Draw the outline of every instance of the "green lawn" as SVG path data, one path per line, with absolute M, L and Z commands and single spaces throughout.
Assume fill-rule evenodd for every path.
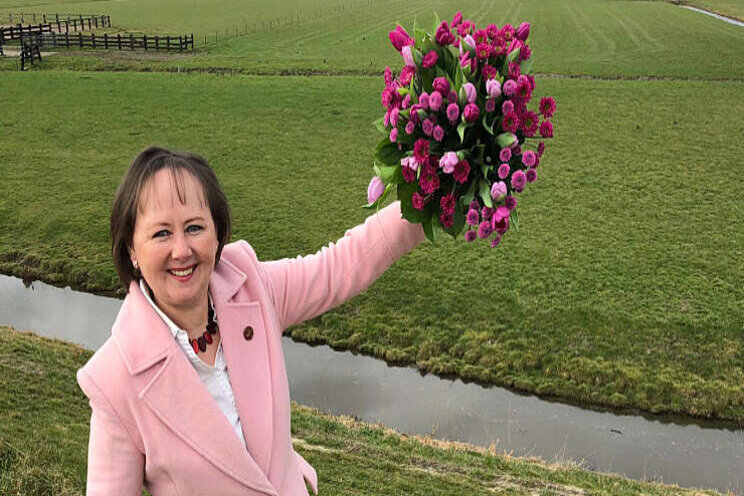
M 736 19 L 744 21 L 744 3 L 740 0 L 687 0 L 682 3 L 704 9 Z
M 361 423 L 345 417 L 333 417 L 309 408 L 292 404 L 292 434 L 294 446 L 318 471 L 320 493 L 329 496 L 355 494 L 400 495 L 487 495 L 498 494 L 521 495 L 543 494 L 560 495 L 716 495 L 714 491 L 692 491 L 670 486 L 638 482 L 566 466 L 548 465 L 538 461 L 499 456 L 477 447 L 403 435 L 382 427 Z M 91 353 L 70 344 L 41 338 L 0 326 L 0 424 L 14 427 L 0 429 L 0 494 L 11 496 L 77 495 L 84 492 L 90 411 L 86 399 L 76 384 L 75 371 L 86 362 Z
M 349 73 L 380 73 L 385 65 L 400 66 L 402 61 L 388 41 L 387 34 L 399 21 L 409 28 L 415 19 L 430 30 L 434 11 L 449 19 L 458 8 L 480 24 L 531 21 L 531 42 L 537 72 L 612 77 L 658 76 L 697 79 L 744 78 L 744 58 L 741 53 L 744 42 L 744 29 L 664 2 L 601 0 L 421 0 L 335 0 L 331 3 L 290 1 L 274 2 L 262 0 L 241 11 L 237 0 L 213 0 L 174 10 L 175 1 L 132 0 L 125 2 L 105 1 L 69 4 L 79 11 L 105 12 L 112 15 L 113 31 L 176 33 L 195 32 L 199 53 L 191 56 L 155 57 L 112 52 L 104 57 L 49 58 L 43 66 L 91 69 L 192 69 L 229 68 L 255 73 L 318 71 Z M 253 22 L 264 23 L 266 18 L 282 18 L 279 26 L 268 30 L 252 31 Z M 10 4 L 17 0 L 0 0 L 0 13 L 5 3 Z M 290 16 L 301 23 L 288 22 Z M 35 10 L 54 10 L 40 6 Z
M 586 402 L 744 421 L 744 289 L 744 202 L 735 192 L 742 189 L 740 137 L 744 132 L 744 84 L 731 82 L 617 81 L 542 79 L 537 92 L 555 95 L 558 105 L 556 140 L 548 145 L 538 181 L 520 200 L 521 229 L 509 233 L 498 250 L 447 240 L 436 246 L 422 245 L 385 274 L 374 287 L 342 307 L 292 330 L 293 338 L 356 350 L 398 363 L 415 363 L 425 370 Z M 0 272 L 38 278 L 93 291 L 111 292 L 118 286 L 108 252 L 107 227 L 111 197 L 124 170 L 135 152 L 153 143 L 199 151 L 215 164 L 235 213 L 235 237 L 249 240 L 263 260 L 313 252 L 364 219 L 365 196 L 376 135 L 370 123 L 380 114 L 381 77 L 263 77 L 196 75 L 51 72 L 7 73 L 0 80 L 0 94 L 10 95 L 0 115 L 0 156 L 4 157 L 0 199 Z

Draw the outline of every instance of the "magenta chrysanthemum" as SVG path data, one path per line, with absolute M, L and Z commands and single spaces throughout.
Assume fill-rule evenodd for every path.
M 536 156 L 535 152 L 531 150 L 526 150 L 523 154 L 521 158 L 523 164 L 529 167 L 535 166 Z
M 550 120 L 544 120 L 540 125 L 539 131 L 542 137 L 547 138 L 552 138 L 553 136 L 553 126 Z
M 470 167 L 469 163 L 466 159 L 462 159 L 464 160 L 459 161 L 454 170 L 453 174 L 454 180 L 463 185 L 467 179 L 470 172 Z
M 478 237 L 482 239 L 489 237 L 493 231 L 492 227 L 490 222 L 484 220 L 479 224 L 478 229 Z
M 527 170 L 525 174 L 527 182 L 529 183 L 533 183 L 536 181 L 537 177 L 537 173 L 536 169 L 532 168 L 531 168 Z
M 556 109 L 556 105 L 555 100 L 551 97 L 544 97 L 540 99 L 539 110 L 543 117 L 547 119 L 552 117 Z
M 429 194 L 433 193 L 439 188 L 440 182 L 436 172 L 435 168 L 428 164 L 423 167 L 419 180 L 419 184 L 421 188 L 424 193 Z
M 464 238 L 466 242 L 473 242 L 477 237 L 476 232 L 471 230 L 470 230 L 466 232 Z
M 501 179 L 505 179 L 508 177 L 510 170 L 510 165 L 506 163 L 502 163 L 499 167 L 497 171 L 498 177 Z
M 516 132 L 520 124 L 518 116 L 513 111 L 504 115 L 502 121 L 502 127 L 504 131 L 511 132 Z
M 469 209 L 466 215 L 466 223 L 469 225 L 474 226 L 478 225 L 480 221 L 480 217 L 478 211 L 474 209 Z
M 510 148 L 502 148 L 499 154 L 499 158 L 501 162 L 509 162 L 512 156 L 512 153 Z

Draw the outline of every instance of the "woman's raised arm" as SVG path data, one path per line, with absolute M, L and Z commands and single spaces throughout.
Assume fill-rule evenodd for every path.
M 412 224 L 401 217 L 399 202 L 395 202 L 365 219 L 364 223 L 348 230 L 342 238 L 311 255 L 259 263 L 264 280 L 277 311 L 283 329 L 316 316 L 344 302 L 367 288 L 395 262 L 425 239 L 421 224 Z

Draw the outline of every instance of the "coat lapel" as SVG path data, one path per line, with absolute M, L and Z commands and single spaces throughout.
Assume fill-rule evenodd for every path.
M 114 326 L 113 333 L 130 373 L 135 376 L 163 360 L 162 366 L 140 392 L 140 396 L 144 402 L 161 421 L 195 451 L 224 473 L 246 486 L 269 495 L 276 496 L 276 492 L 266 476 L 264 471 L 248 453 L 182 351 L 178 346 L 166 325 L 145 300 L 137 284 L 133 283 Z M 218 316 L 222 328 L 222 317 L 217 308 Z M 244 415 L 239 411 L 242 425 Z M 224 342 L 225 351 L 228 345 Z
M 236 301 L 232 298 L 244 284 L 246 276 L 233 265 L 223 259 L 213 274 L 211 286 L 219 323 L 224 355 L 247 448 L 253 458 L 265 473 L 269 473 L 273 441 L 273 401 L 270 369 L 268 337 L 261 312 L 261 308 L 257 301 Z

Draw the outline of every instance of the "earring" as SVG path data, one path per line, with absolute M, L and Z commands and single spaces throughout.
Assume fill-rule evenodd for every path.
M 133 262 L 133 266 L 135 270 L 138 270 L 138 264 L 137 260 L 134 260 Z

